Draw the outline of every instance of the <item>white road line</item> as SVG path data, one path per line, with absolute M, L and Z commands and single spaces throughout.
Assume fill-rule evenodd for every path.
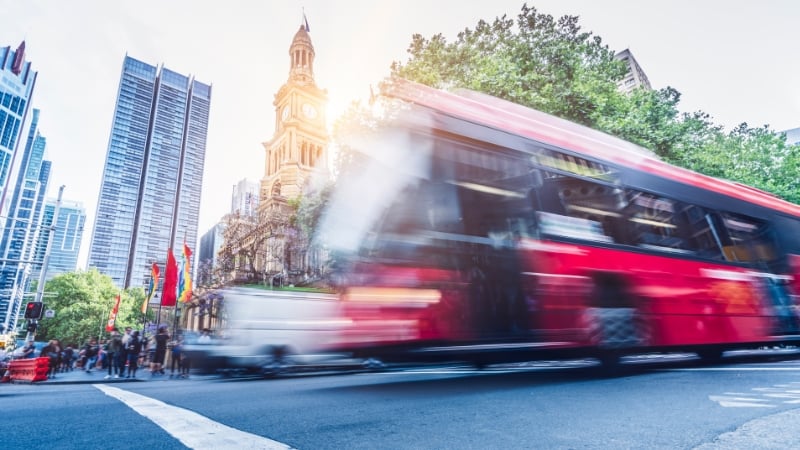
M 178 407 L 168 405 L 158 400 L 106 385 L 94 384 L 93 386 L 111 397 L 116 398 L 141 415 L 152 421 L 189 448 L 198 449 L 262 449 L 266 450 L 291 449 L 288 445 L 253 434 L 245 432 L 232 428 L 211 420 L 197 413 Z
M 753 398 L 747 398 L 727 397 L 710 395 L 709 400 L 719 403 L 722 407 L 747 407 L 770 408 L 774 408 L 775 405 L 764 403 L 762 402 L 767 402 L 768 400 Z
M 665 371 L 791 371 L 800 372 L 800 367 L 730 367 L 699 367 L 695 368 L 683 368 L 665 369 Z

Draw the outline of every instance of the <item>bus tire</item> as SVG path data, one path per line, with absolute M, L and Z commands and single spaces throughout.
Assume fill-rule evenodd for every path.
M 709 347 L 700 350 L 696 352 L 698 356 L 703 362 L 708 363 L 717 363 L 722 360 L 723 352 L 721 348 L 713 347 Z

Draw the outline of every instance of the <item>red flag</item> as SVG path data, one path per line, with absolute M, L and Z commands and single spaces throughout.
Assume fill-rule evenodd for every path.
M 161 306 L 171 307 L 176 305 L 177 296 L 176 294 L 178 278 L 178 267 L 171 248 L 168 251 L 164 282 L 162 290 Z
M 113 330 L 115 326 L 115 322 L 119 307 L 121 298 L 121 296 L 117 294 L 115 305 L 110 312 L 108 321 L 105 329 L 109 332 Z

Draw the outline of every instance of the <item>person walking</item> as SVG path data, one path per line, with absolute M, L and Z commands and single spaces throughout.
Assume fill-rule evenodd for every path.
M 157 374 L 164 374 L 163 366 L 166 354 L 167 344 L 169 337 L 167 326 L 163 324 L 159 326 L 157 334 L 153 338 L 155 350 L 150 366 L 151 376 L 155 376 Z
M 119 375 L 120 377 L 124 377 L 128 359 L 127 354 L 128 343 L 130 339 L 132 330 L 131 327 L 125 327 L 124 332 L 122 336 L 122 346 L 120 352 L 120 359 L 121 367 Z
M 62 351 L 61 364 L 61 372 L 68 372 L 73 370 L 74 349 L 71 345 L 67 345 L 67 347 Z
M 174 378 L 176 366 L 178 370 L 178 376 L 182 375 L 183 358 L 182 351 L 183 339 L 182 337 L 178 337 L 172 346 L 171 353 L 171 357 L 170 366 L 171 370 L 170 374 L 170 378 Z
M 86 373 L 90 373 L 94 365 L 96 365 L 100 349 L 96 339 L 92 338 L 84 347 L 82 350 L 82 366 Z
M 60 362 L 61 352 L 61 347 L 57 339 L 51 339 L 42 349 L 39 356 L 49 358 L 49 364 L 47 378 L 55 378 L 55 374 L 57 373 Z
M 138 361 L 142 348 L 142 340 L 140 339 L 138 330 L 134 330 L 127 341 L 126 352 L 128 360 L 128 372 L 124 378 L 136 378 L 136 374 L 138 367 Z
M 25 342 L 24 346 L 19 350 L 18 354 L 17 354 L 19 358 L 36 358 L 36 353 L 35 355 L 36 349 L 34 343 L 35 342 L 31 340 Z
M 119 378 L 122 364 L 120 360 L 120 354 L 122 350 L 122 338 L 117 329 L 115 328 L 111 331 L 111 336 L 107 344 L 106 359 L 107 357 L 107 374 L 104 379 L 112 378 L 112 372 L 115 378 Z

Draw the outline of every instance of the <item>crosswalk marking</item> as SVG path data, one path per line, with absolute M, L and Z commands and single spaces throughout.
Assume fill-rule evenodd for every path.
M 198 449 L 250 449 L 281 450 L 292 449 L 288 445 L 260 436 L 235 429 L 211 420 L 197 413 L 162 402 L 145 396 L 106 385 L 94 384 L 93 386 L 109 396 L 119 400 L 138 413 L 152 421 L 189 448 Z

